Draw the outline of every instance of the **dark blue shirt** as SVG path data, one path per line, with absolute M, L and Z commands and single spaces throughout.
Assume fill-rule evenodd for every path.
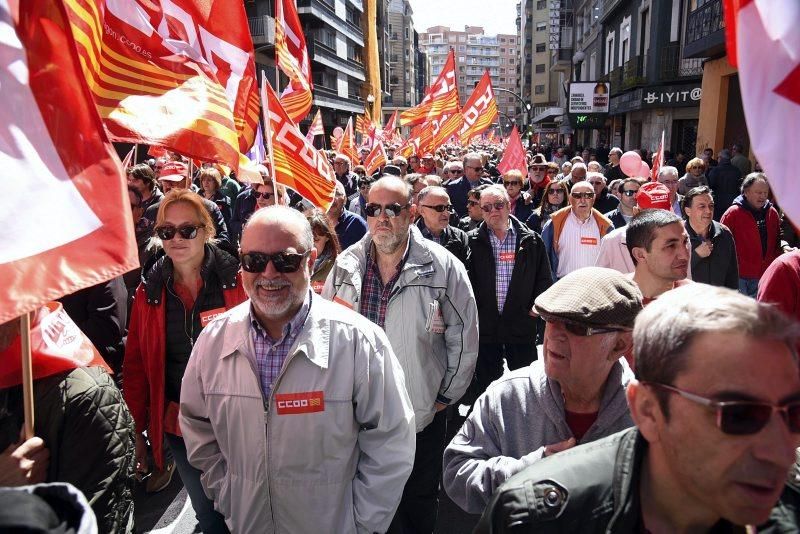
M 463 217 L 467 215 L 467 208 L 468 192 L 475 187 L 485 184 L 493 184 L 490 180 L 485 178 L 481 178 L 475 184 L 471 184 L 465 176 L 463 176 L 451 182 L 446 186 L 447 192 L 450 198 L 450 201 L 459 217 Z
M 364 219 L 344 208 L 339 218 L 335 229 L 342 251 L 360 240 L 367 232 L 367 226 Z

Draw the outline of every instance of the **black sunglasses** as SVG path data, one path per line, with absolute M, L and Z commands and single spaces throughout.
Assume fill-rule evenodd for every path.
M 452 212 L 453 210 L 453 206 L 449 204 L 445 205 L 435 205 L 437 206 L 429 205 L 422 205 L 420 206 L 425 207 L 433 210 L 439 213 L 441 213 L 445 211 Z
M 308 252 L 302 253 L 279 252 L 272 254 L 267 254 L 259 252 L 253 252 L 240 255 L 241 263 L 243 270 L 249 273 L 262 273 L 266 268 L 271 260 L 276 271 L 280 273 L 295 273 L 300 267 L 304 258 L 307 256 Z
M 463 173 L 463 169 L 450 169 L 447 171 L 453 174 L 461 174 Z
M 385 212 L 388 217 L 393 218 L 399 216 L 402 210 L 409 207 L 410 204 L 401 205 L 398 203 L 394 203 L 383 206 L 379 204 L 372 203 L 365 205 L 364 211 L 368 217 L 378 217 Z
M 549 195 L 560 194 L 564 194 L 565 192 L 565 190 L 560 188 L 552 188 L 554 189 L 550 189 L 548 192 Z
M 559 321 L 552 319 L 544 319 L 546 323 L 550 323 L 563 325 L 568 332 L 574 335 L 582 337 L 586 337 L 598 334 L 625 331 L 629 331 L 630 329 L 622 327 L 616 327 L 596 328 L 565 321 Z
M 594 192 L 582 192 L 584 193 L 578 192 L 572 192 L 571 194 L 572 198 L 577 199 L 590 199 L 594 198 L 595 194 Z
M 774 412 L 780 412 L 791 433 L 800 433 L 800 401 L 794 401 L 782 406 L 777 406 L 766 402 L 748 401 L 717 401 L 694 394 L 669 385 L 650 382 L 642 382 L 643 385 L 660 389 L 673 393 L 710 409 L 716 413 L 716 425 L 723 433 L 731 435 L 751 435 L 757 433 L 765 427 Z
M 155 231 L 158 237 L 163 241 L 167 241 L 172 240 L 175 236 L 176 232 L 184 239 L 192 239 L 196 238 L 198 231 L 203 226 L 193 225 L 183 225 L 176 227 L 172 225 L 165 225 L 156 228 Z
M 629 197 L 633 197 L 639 191 L 637 190 L 623 190 L 621 193 L 625 196 Z
M 270 200 L 274 195 L 275 197 L 275 193 L 253 191 L 253 196 L 257 199 L 262 197 L 266 200 Z
M 518 181 L 504 181 L 503 183 L 505 187 L 514 186 L 521 186 L 522 184 L 522 182 Z
M 497 201 L 499 202 L 489 203 L 481 206 L 481 210 L 486 213 L 490 213 L 493 209 L 499 211 L 506 207 L 506 202 Z

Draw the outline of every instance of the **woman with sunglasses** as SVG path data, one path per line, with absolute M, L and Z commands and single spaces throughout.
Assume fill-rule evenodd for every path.
M 136 423 L 136 455 L 140 470 L 146 470 L 147 461 L 144 431 L 148 434 L 157 473 L 177 468 L 189 495 L 202 531 L 206 533 L 227 532 L 223 517 L 216 511 L 200 485 L 200 472 L 188 464 L 186 449 L 177 420 L 182 378 L 194 344 L 201 331 L 213 318 L 248 299 L 242 288 L 238 259 L 214 245 L 215 230 L 213 223 L 199 195 L 187 190 L 172 190 L 161 202 L 156 219 L 155 232 L 166 253 L 148 269 L 136 291 L 131 317 L 124 361 L 124 396 Z M 165 465 L 163 444 L 165 440 L 175 461 L 174 467 Z
M 315 210 L 308 218 L 314 237 L 314 247 L 317 253 L 317 257 L 314 264 L 311 277 L 311 284 L 312 288 L 317 294 L 321 294 L 326 278 L 333 267 L 336 259 L 341 250 L 336 232 L 331 227 L 325 214 L 318 210 Z
M 534 210 L 526 221 L 526 225 L 533 231 L 540 233 L 545 223 L 549 220 L 552 213 L 568 205 L 567 192 L 567 188 L 565 184 L 559 181 L 551 181 L 545 188 L 543 196 L 539 207 Z

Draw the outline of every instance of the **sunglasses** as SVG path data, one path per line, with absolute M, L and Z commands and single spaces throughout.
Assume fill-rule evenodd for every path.
M 565 190 L 558 188 L 560 189 L 550 189 L 548 192 L 549 195 L 562 194 L 566 193 L 565 192 Z
M 462 174 L 463 172 L 463 170 L 461 169 L 449 169 L 449 172 L 453 174 Z
M 270 200 L 274 195 L 275 197 L 275 193 L 253 191 L 253 195 L 256 199 L 260 198 L 264 198 L 266 200 Z
M 506 202 L 496 202 L 484 205 L 481 206 L 481 210 L 486 213 L 490 213 L 493 209 L 499 211 L 506 207 Z
M 387 217 L 393 218 L 399 216 L 402 210 L 408 208 L 410 204 L 401 205 L 398 203 L 394 203 L 383 206 L 379 204 L 370 203 L 366 205 L 364 209 L 365 212 L 368 217 L 379 217 L 384 211 Z
M 448 212 L 452 212 L 453 210 L 453 206 L 449 204 L 445 205 L 435 205 L 437 206 L 429 205 L 422 205 L 420 206 L 425 207 L 433 210 L 439 213 L 442 213 L 446 211 Z
M 635 196 L 638 191 L 639 190 L 623 190 L 622 193 L 624 196 L 631 197 Z
M 249 273 L 262 273 L 271 261 L 276 271 L 280 273 L 295 273 L 300 267 L 304 258 L 307 256 L 308 252 L 302 253 L 279 252 L 272 254 L 267 254 L 259 252 L 252 252 L 241 255 L 241 263 L 243 270 Z
M 165 225 L 156 228 L 155 231 L 158 237 L 163 241 L 167 241 L 172 240 L 175 236 L 176 232 L 184 239 L 192 239 L 196 238 L 198 231 L 203 226 L 193 225 L 182 225 L 178 227 L 171 225 Z
M 791 433 L 800 433 L 800 401 L 794 401 L 782 406 L 777 406 L 766 402 L 748 401 L 717 401 L 687 392 L 676 387 L 658 383 L 642 382 L 643 385 L 660 389 L 676 394 L 686 399 L 702 405 L 716 412 L 716 425 L 723 433 L 731 435 L 751 435 L 757 433 L 765 427 L 774 412 L 780 412 Z
M 580 199 L 590 199 L 594 198 L 595 194 L 596 193 L 590 192 L 572 192 L 571 194 L 572 198 L 579 200 Z
M 479 206 L 479 201 L 473 200 L 469 200 L 468 199 L 467 204 L 469 207 Z
M 521 182 L 519 181 L 505 181 L 503 182 L 505 187 L 514 186 L 521 186 Z
M 566 331 L 574 335 L 582 337 L 586 337 L 599 334 L 624 331 L 629 331 L 630 329 L 619 327 L 596 328 L 565 321 L 559 321 L 551 319 L 544 319 L 546 323 L 563 325 Z
M 558 174 L 558 170 L 556 169 L 548 169 L 547 172 L 549 174 Z

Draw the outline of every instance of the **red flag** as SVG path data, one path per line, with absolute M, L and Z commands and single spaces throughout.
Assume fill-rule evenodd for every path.
M 459 102 L 455 69 L 455 62 L 453 50 L 450 51 L 445 64 L 433 85 L 431 86 L 420 104 L 401 113 L 399 117 L 400 126 L 411 125 L 417 125 L 444 115 L 458 111 Z
M 124 158 L 122 162 L 122 167 L 123 171 L 127 171 L 128 168 L 132 166 L 135 153 L 136 153 L 136 145 L 134 145 Z
M 657 151 L 653 155 L 652 161 L 651 176 L 651 181 L 658 181 L 658 173 L 660 169 L 664 164 L 664 132 L 662 129 L 662 134 L 660 142 Z
M 796 157 L 792 149 L 800 144 L 800 130 L 794 126 L 800 121 L 800 46 L 796 29 L 800 23 L 800 4 L 795 0 L 775 0 L 768 2 L 756 2 L 752 0 L 726 0 L 724 4 L 728 59 L 731 64 L 738 67 L 742 101 L 752 150 L 769 178 L 770 186 L 782 208 L 796 224 L 800 219 L 800 196 L 797 192 Z
M 509 136 L 507 145 L 504 151 L 503 156 L 500 162 L 497 166 L 498 171 L 504 174 L 510 170 L 515 169 L 520 171 L 524 177 L 527 175 L 527 166 L 525 149 L 523 148 L 517 128 L 515 124 Z
M 275 6 L 275 45 L 276 61 L 279 68 L 288 76 L 290 83 L 285 89 L 281 97 L 281 103 L 294 122 L 299 122 L 309 113 L 312 103 L 312 93 L 313 85 L 311 77 L 310 61 L 303 31 L 296 8 L 295 0 L 277 0 Z
M 18 23 L 13 22 L 5 6 L 0 7 L 0 15 L 11 32 L 5 32 L 0 77 L 4 100 L 0 116 L 7 130 L 15 134 L 4 138 L 4 149 L 0 150 L 0 164 L 6 176 L 16 178 L 4 180 L 3 208 L 0 212 L 0 224 L 6 236 L 0 248 L 0 323 L 37 309 L 47 302 L 117 276 L 138 267 L 138 259 L 125 177 L 116 153 L 106 137 L 82 71 L 64 6 L 60 1 L 20 3 Z
M 383 145 L 381 142 L 376 142 L 365 160 L 364 165 L 368 175 L 372 175 L 376 171 L 382 166 L 388 163 L 388 158 Z
M 81 64 L 98 110 L 112 140 L 163 146 L 190 157 L 208 161 L 218 161 L 237 167 L 242 156 L 253 144 L 259 112 L 253 48 L 246 14 L 242 2 L 196 0 L 144 1 L 64 0 L 81 59 Z
M 439 124 L 431 142 L 432 151 L 434 151 L 447 142 L 451 137 L 459 132 L 464 124 L 464 119 L 461 113 L 458 111 L 452 114 Z
M 308 130 L 307 134 L 313 137 L 319 135 L 324 135 L 324 129 L 320 111 L 319 108 Z
M 345 129 L 336 146 L 336 151 L 349 157 L 353 165 L 356 165 L 359 160 L 359 157 L 355 142 L 353 130 L 352 118 L 350 118 Z
M 397 122 L 398 112 L 399 111 L 395 110 L 384 128 L 382 138 L 388 141 L 391 140 L 397 128 Z
M 31 325 L 30 336 L 32 370 L 34 380 L 84 366 L 100 366 L 106 369 L 109 373 L 113 372 L 91 342 L 64 310 L 62 304 L 55 302 L 50 302 L 36 311 Z M 3 364 L 0 368 L 0 389 L 16 386 L 22 382 L 21 355 L 21 339 L 18 332 L 10 345 L 0 352 L 0 360 Z
M 292 121 L 269 83 L 264 78 L 262 90 L 265 130 L 274 180 L 296 191 L 305 198 L 325 212 L 332 202 L 335 184 L 335 175 L 326 157 L 318 152 Z
M 467 145 L 470 139 L 488 129 L 498 116 L 498 110 L 490 78 L 489 71 L 487 70 L 473 91 L 470 97 L 462 109 L 462 114 L 464 118 L 464 125 L 460 133 L 460 139 L 462 144 Z

